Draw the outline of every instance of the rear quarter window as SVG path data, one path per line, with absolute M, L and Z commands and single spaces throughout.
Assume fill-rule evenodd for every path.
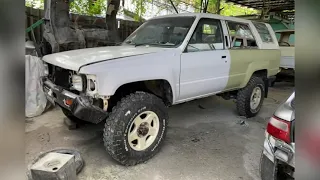
M 266 24 L 257 22 L 253 22 L 253 23 L 257 30 L 263 42 L 268 43 L 273 43 L 273 40 L 268 28 L 267 28 Z

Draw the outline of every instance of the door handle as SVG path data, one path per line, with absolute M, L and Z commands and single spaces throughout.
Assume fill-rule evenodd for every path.
M 226 56 L 222 56 L 222 58 L 226 58 Z

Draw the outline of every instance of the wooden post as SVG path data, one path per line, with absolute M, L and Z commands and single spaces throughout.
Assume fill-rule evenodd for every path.
M 41 28 L 40 29 L 41 24 L 40 26 L 36 28 L 35 32 L 34 32 L 36 37 L 37 43 L 40 44 L 41 40 L 41 35 L 40 37 L 41 30 L 40 32 Z M 36 19 L 37 21 L 41 19 L 40 14 L 40 9 L 39 9 L 35 12 L 37 13 L 33 13 L 36 15 Z
M 109 0 L 108 3 L 106 15 L 105 20 L 106 18 L 106 22 L 107 28 L 110 32 L 112 35 L 112 43 L 110 44 L 114 44 L 115 42 L 119 42 L 118 36 L 117 33 L 117 23 L 116 16 L 119 9 L 120 4 L 120 0 Z
M 33 8 L 30 8 L 30 13 L 29 11 L 30 15 L 30 24 L 31 26 L 34 22 L 34 19 L 32 15 L 33 13 Z M 32 30 L 29 34 L 30 39 L 32 40 L 33 40 L 32 37 L 33 39 L 33 35 L 32 32 L 33 34 Z M 36 43 L 35 41 L 34 43 Z
M 221 4 L 221 0 L 217 0 L 216 3 L 216 10 L 217 14 L 221 14 L 220 13 L 222 9 L 220 9 Z
M 265 4 L 266 0 L 263 0 L 263 5 L 261 10 L 261 14 L 259 19 L 261 20 L 265 17 L 264 16 L 268 14 L 270 9 L 267 7 L 266 6 L 266 2 Z
M 203 11 L 205 13 L 207 13 L 207 11 L 209 0 L 205 0 L 204 2 Z

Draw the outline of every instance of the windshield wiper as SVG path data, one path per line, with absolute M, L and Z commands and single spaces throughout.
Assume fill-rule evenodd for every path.
M 135 45 L 135 47 L 139 46 L 148 45 L 155 45 L 157 43 L 136 43 L 132 45 Z
M 144 45 L 148 45 L 151 43 L 135 43 L 131 41 L 126 41 L 125 43 L 130 45 L 134 45 L 135 47 Z

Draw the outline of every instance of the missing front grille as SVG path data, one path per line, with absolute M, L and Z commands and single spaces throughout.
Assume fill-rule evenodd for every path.
M 69 89 L 71 89 L 70 88 L 72 84 L 71 82 L 71 78 L 74 73 L 74 71 L 65 69 L 57 66 L 51 65 L 49 67 L 49 79 L 55 84 L 64 88 Z

